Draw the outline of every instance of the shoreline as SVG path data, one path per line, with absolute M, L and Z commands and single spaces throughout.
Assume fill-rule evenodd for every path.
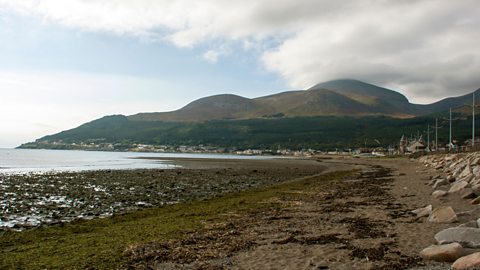
M 341 157 L 324 159 L 269 160 L 227 160 L 223 162 L 216 160 L 179 160 L 175 162 L 196 163 L 197 169 L 168 170 L 187 178 L 199 177 L 191 173 L 204 172 L 203 176 L 213 179 L 247 176 L 241 182 L 256 175 L 262 175 L 285 179 L 270 184 L 238 189 L 208 197 L 197 197 L 174 205 L 137 210 L 102 219 L 80 221 L 21 232 L 5 232 L 1 240 L 6 248 L 2 253 L 21 261 L 29 255 L 20 250 L 27 248 L 15 243 L 24 237 L 36 239 L 27 241 L 38 246 L 43 235 L 48 232 L 59 237 L 58 241 L 66 241 L 65 248 L 77 247 L 82 250 L 86 247 L 76 245 L 89 235 L 104 234 L 111 236 L 90 246 L 91 252 L 101 253 L 90 258 L 78 255 L 85 265 L 96 265 L 102 261 L 110 261 L 105 268 L 152 269 L 279 269 L 377 269 L 449 269 L 450 265 L 421 259 L 418 252 L 433 243 L 433 235 L 452 224 L 430 223 L 415 216 L 411 211 L 432 203 L 432 188 L 427 184 L 436 171 L 417 162 L 406 159 L 358 159 Z M 453 195 L 433 202 L 434 206 L 451 205 L 459 212 L 469 210 L 465 202 Z M 111 255 L 103 255 L 103 242 L 113 245 L 110 241 L 116 241 Z M 57 261 L 48 263 L 43 262 L 43 268 L 62 263 Z M 468 221 L 470 216 L 459 216 L 459 224 Z M 82 261 L 69 265 L 82 268 Z M 74 233 L 88 228 L 89 234 Z M 50 258 L 62 255 L 46 252 Z M 133 229 L 134 235 L 123 235 Z M 16 264 L 5 264 L 8 270 Z M 48 249 L 48 243 L 44 244 L 42 250 Z M 341 171 L 355 170 L 346 174 Z
M 277 184 L 295 178 L 322 172 L 325 168 L 315 160 L 281 159 L 242 160 L 238 159 L 167 158 L 171 162 L 188 168 L 151 169 L 107 170 L 72 172 L 58 172 L 42 174 L 12 175 L 0 175 L 0 190 L 4 197 L 0 202 L 0 230 L 10 229 L 21 230 L 39 226 L 52 225 L 83 219 L 105 218 L 114 215 L 151 207 L 158 207 L 192 200 L 205 199 L 228 193 Z

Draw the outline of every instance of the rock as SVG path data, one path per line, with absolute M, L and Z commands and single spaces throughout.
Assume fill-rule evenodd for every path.
M 470 201 L 470 204 L 475 205 L 476 205 L 480 204 L 480 196 Z
M 430 215 L 428 219 L 429 222 L 438 223 L 452 223 L 457 221 L 458 219 L 456 214 L 452 207 L 448 206 L 446 207 L 441 207 L 434 210 Z
M 480 166 L 476 166 L 474 167 L 473 167 L 472 171 L 473 175 L 478 176 L 480 176 Z
M 437 190 L 433 192 L 432 195 L 435 198 L 439 198 L 444 196 L 448 194 L 448 192 L 446 191 L 441 190 Z
M 447 182 L 448 181 L 451 183 L 455 181 L 456 179 L 453 175 L 449 175 L 447 178 Z
M 479 267 L 480 265 L 480 252 L 476 252 L 467 256 L 462 257 L 458 259 L 453 263 L 452 268 L 452 269 L 459 270 L 467 269 L 471 269 L 475 267 Z
M 480 184 L 475 184 L 477 185 L 472 185 L 472 186 L 471 188 L 474 193 L 478 196 L 480 196 Z
M 441 231 L 435 235 L 435 239 L 439 245 L 457 242 L 458 243 L 465 247 L 476 248 L 480 247 L 480 228 L 460 227 L 452 227 L 454 228 L 449 228 Z
M 461 190 L 467 187 L 468 187 L 469 183 L 465 181 L 459 181 L 461 182 L 457 182 L 451 186 L 450 190 L 447 192 L 452 193 L 459 192 Z
M 433 185 L 433 188 L 436 189 L 440 186 L 447 185 L 449 182 L 448 183 L 447 179 L 439 179 L 438 181 L 437 179 Z
M 469 164 L 467 164 L 462 172 L 459 174 L 459 178 L 464 178 L 472 175 L 472 170 Z
M 474 193 L 472 189 L 470 188 L 466 188 L 462 190 L 459 193 L 460 197 L 464 199 L 472 199 L 477 197 Z
M 432 205 L 428 205 L 428 206 L 414 210 L 411 212 L 417 215 L 417 217 L 421 217 L 428 216 L 431 214 L 433 208 Z
M 472 221 L 465 223 L 464 223 L 460 225 L 456 227 L 458 227 L 462 228 L 463 227 L 478 228 L 478 226 L 477 221 L 473 220 Z
M 480 218 L 478 218 L 477 221 L 477 227 L 479 227 L 480 229 Z
M 465 250 L 460 244 L 456 243 L 450 243 L 452 244 L 438 245 L 433 245 L 428 247 L 424 249 L 420 252 L 420 256 L 424 259 L 428 260 L 432 260 L 442 262 L 452 262 L 465 255 Z
M 469 183 L 473 181 L 475 178 L 473 175 L 469 175 L 469 176 L 464 177 L 458 180 L 459 182 L 461 181 L 465 181 Z
M 480 157 L 474 157 L 470 163 L 471 166 L 473 166 L 473 169 L 474 171 L 477 166 L 475 165 L 479 165 L 480 161 Z

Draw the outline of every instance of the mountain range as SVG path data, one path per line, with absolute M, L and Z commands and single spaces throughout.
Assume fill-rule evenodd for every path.
M 405 96 L 395 91 L 356 80 L 344 79 L 320 83 L 306 90 L 290 91 L 252 99 L 230 94 L 216 95 L 195 100 L 179 110 L 168 112 L 138 113 L 127 118 L 133 121 L 203 121 L 227 119 L 231 120 L 261 118 L 298 117 L 311 116 L 365 116 L 380 115 L 398 118 L 408 118 L 436 113 L 447 110 L 452 107 L 459 107 L 471 102 L 471 94 L 449 98 L 427 105 L 411 104 Z
M 439 125 L 448 126 L 448 109 L 453 108 L 457 119 L 464 119 L 454 123 L 454 137 L 461 141 L 469 138 L 471 131 L 471 122 L 465 121 L 471 114 L 472 94 L 447 98 L 431 104 L 423 105 L 410 103 L 404 95 L 392 90 L 355 80 L 345 79 L 320 83 L 306 90 L 290 91 L 252 99 L 230 94 L 216 95 L 195 100 L 179 110 L 168 112 L 141 113 L 129 116 L 117 115 L 104 117 L 82 125 L 76 128 L 40 138 L 34 142 L 21 145 L 20 148 L 84 149 L 76 147 L 80 144 L 109 145 L 109 150 L 127 150 L 134 144 L 167 145 L 201 145 L 239 149 L 254 148 L 276 148 L 285 147 L 290 149 L 343 147 L 347 148 L 363 146 L 369 137 L 388 145 L 395 145 L 403 134 L 421 134 L 435 123 L 435 118 L 439 118 Z M 445 127 L 438 132 L 439 141 L 448 139 L 448 131 Z

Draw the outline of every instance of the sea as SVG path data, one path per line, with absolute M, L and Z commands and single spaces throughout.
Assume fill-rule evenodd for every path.
M 178 153 L 153 153 L 131 152 L 80 151 L 72 150 L 48 150 L 26 149 L 0 149 L 0 174 L 23 174 L 27 173 L 72 172 L 98 170 L 150 169 L 170 169 L 179 167 L 168 160 L 163 160 L 160 158 L 191 158 L 236 159 L 262 159 L 267 157 L 257 156 L 245 156 L 222 154 L 200 154 Z M 159 158 L 154 160 L 150 158 Z

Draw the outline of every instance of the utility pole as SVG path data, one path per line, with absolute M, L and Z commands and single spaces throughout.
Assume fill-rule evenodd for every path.
M 427 128 L 427 148 L 429 152 L 430 150 L 430 126 L 428 123 Z
M 436 118 L 435 131 L 435 151 L 438 152 L 438 118 Z
M 449 123 L 450 121 L 449 136 L 449 149 L 451 152 L 452 144 L 452 110 L 450 107 L 450 119 Z

